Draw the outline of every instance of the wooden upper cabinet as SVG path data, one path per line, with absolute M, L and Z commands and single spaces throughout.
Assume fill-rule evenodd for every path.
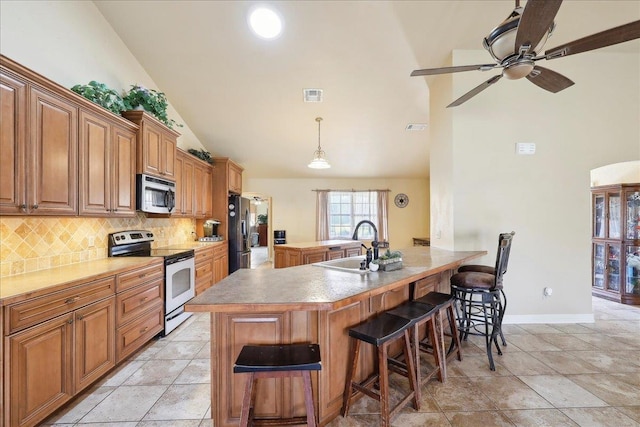
M 139 126 L 137 137 L 137 173 L 143 173 L 171 180 L 175 179 L 176 156 L 177 138 L 181 135 L 169 128 L 149 114 L 143 111 L 124 111 L 121 115 Z
M 26 82 L 1 70 L 0 75 L 0 180 L 0 213 L 7 214 L 22 214 L 26 212 L 26 190 L 25 153 L 27 146 L 26 124 L 27 118 L 26 105 L 27 89 Z
M 238 165 L 232 161 L 229 161 L 228 166 L 228 188 L 230 193 L 241 194 L 242 192 L 242 175 L 243 169 Z
M 79 151 L 79 173 L 80 177 L 79 194 L 79 214 L 91 216 L 135 216 L 135 148 L 136 144 L 135 127 L 128 128 L 122 125 L 114 124 L 105 118 L 95 114 L 81 110 L 80 114 Z
M 182 150 L 178 148 L 176 158 L 176 208 L 172 216 L 180 216 L 200 218 L 207 218 L 212 216 L 212 167 Z
M 63 215 L 75 215 L 77 211 L 77 178 L 78 162 L 77 158 L 78 108 L 75 104 L 48 93 L 47 91 L 31 86 L 30 91 L 30 140 L 31 153 L 27 152 L 27 185 L 27 211 L 36 214 Z

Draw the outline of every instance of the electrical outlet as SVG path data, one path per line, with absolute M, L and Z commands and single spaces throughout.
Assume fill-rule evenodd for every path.
M 94 247 L 95 245 L 95 236 L 89 236 L 88 239 L 88 247 Z

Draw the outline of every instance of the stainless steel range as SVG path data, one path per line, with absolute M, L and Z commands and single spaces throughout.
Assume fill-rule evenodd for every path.
M 153 232 L 140 230 L 131 230 L 108 234 L 108 257 L 135 256 L 158 256 L 164 258 L 165 274 L 165 286 L 164 290 L 165 310 L 164 335 L 168 334 L 193 314 L 184 311 L 184 304 L 195 296 L 195 259 L 193 250 L 177 249 L 151 249 L 151 243 L 154 239 Z

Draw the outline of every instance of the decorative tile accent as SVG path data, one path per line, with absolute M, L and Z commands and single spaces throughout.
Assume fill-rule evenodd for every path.
M 4 277 L 87 261 L 107 258 L 107 234 L 119 231 L 140 229 L 152 231 L 155 235 L 154 248 L 183 243 L 194 239 L 195 220 L 187 218 L 174 219 L 170 218 L 148 218 L 144 213 L 137 213 L 135 218 L 95 218 L 73 217 L 0 217 L 0 277 Z M 94 237 L 94 247 L 89 247 L 89 237 Z

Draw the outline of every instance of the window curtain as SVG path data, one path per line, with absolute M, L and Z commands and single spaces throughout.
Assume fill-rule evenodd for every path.
M 378 230 L 378 239 L 381 241 L 388 241 L 388 199 L 389 191 L 377 191 L 377 200 L 378 222 L 377 226 Z
M 330 221 L 329 202 L 329 190 L 319 190 L 315 192 L 317 197 L 316 208 L 316 240 L 318 241 L 329 240 L 329 225 Z

